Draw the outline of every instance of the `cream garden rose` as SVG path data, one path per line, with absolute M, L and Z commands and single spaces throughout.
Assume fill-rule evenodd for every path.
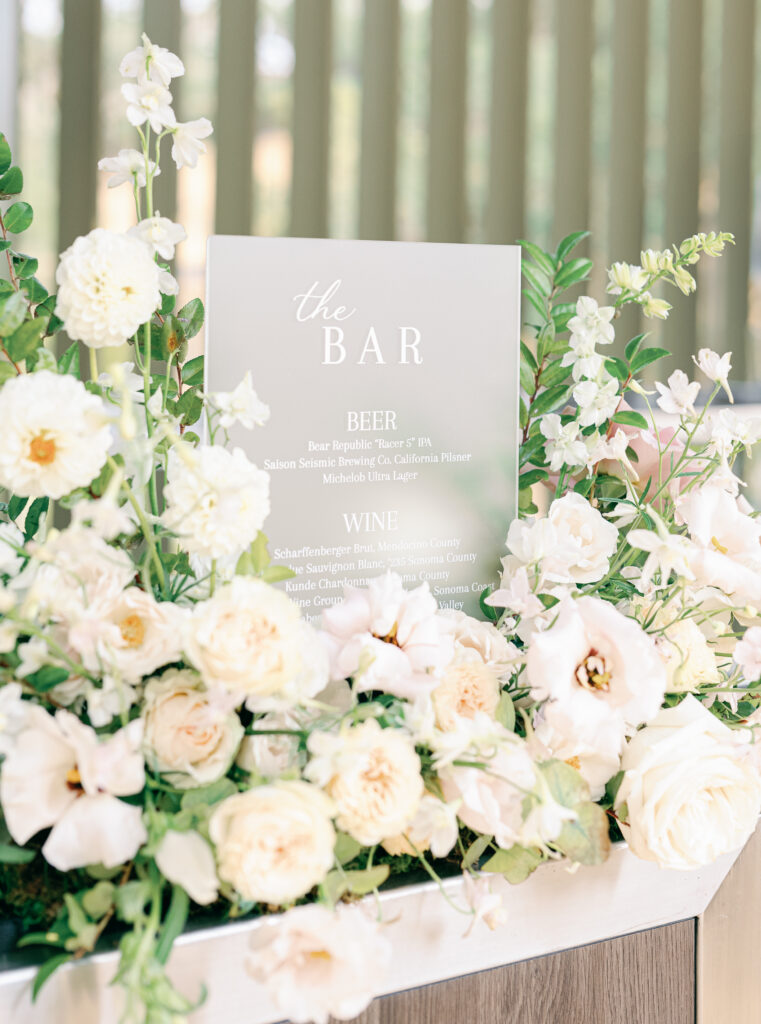
M 623 832 L 633 854 L 673 870 L 686 870 L 710 864 L 720 856 L 741 847 L 753 832 L 761 810 L 761 777 L 754 762 L 747 731 L 735 732 L 725 725 L 690 694 L 678 706 L 663 710 L 629 741 L 622 760 L 624 776 L 615 801 Z
M 160 677 L 149 679 L 145 685 L 143 711 L 144 731 L 144 749 L 147 761 L 154 770 L 164 775 L 170 784 L 182 789 L 210 784 L 226 774 L 238 750 L 244 730 L 236 713 L 222 714 L 210 701 L 200 677 L 192 671 L 170 669 Z
M 415 816 L 423 793 L 420 761 L 411 738 L 396 729 L 382 729 L 375 720 L 369 720 L 358 726 L 342 729 L 340 733 L 313 732 L 307 741 L 311 757 L 304 773 L 307 778 L 323 787 L 335 803 L 337 826 L 364 845 L 372 845 L 403 831 Z
M 458 717 L 473 718 L 478 711 L 494 717 L 499 702 L 501 690 L 497 673 L 472 650 L 464 649 L 443 672 L 441 681 L 431 694 L 437 726 L 446 731 L 456 728 Z
M 286 904 L 304 895 L 322 880 L 333 865 L 335 833 L 331 820 L 333 802 L 318 788 L 303 781 L 286 781 L 256 787 L 225 799 L 216 808 L 209 821 L 209 834 L 216 847 L 219 877 L 231 884 L 244 899 L 278 905 Z

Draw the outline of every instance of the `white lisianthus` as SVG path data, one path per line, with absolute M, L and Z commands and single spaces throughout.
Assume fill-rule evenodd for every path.
M 125 78 L 136 78 L 140 83 L 148 80 L 157 82 L 166 88 L 173 77 L 182 76 L 185 71 L 183 63 L 178 56 L 167 49 L 152 43 L 144 32 L 141 37 L 143 45 L 134 49 L 125 55 L 120 64 L 119 71 L 120 75 Z
M 193 671 L 173 669 L 156 678 L 149 679 L 145 687 L 142 714 L 144 725 L 144 750 L 147 761 L 154 771 L 162 773 L 173 786 L 181 789 L 210 784 L 225 775 L 235 756 L 243 736 L 243 727 L 236 713 L 220 714 L 212 704 L 199 677 Z
M 117 156 L 102 158 L 98 163 L 98 169 L 108 172 L 113 175 L 108 181 L 107 188 L 114 188 L 126 183 L 139 188 L 145 187 L 147 179 L 146 170 L 146 159 L 142 152 L 130 148 L 119 150 Z M 147 172 L 154 179 L 161 174 L 160 168 L 153 161 L 147 160 Z
M 22 532 L 14 522 L 2 522 L 0 526 L 0 576 L 5 575 L 14 576 L 21 566 L 23 562 L 22 550 L 24 545 L 24 537 Z
M 742 671 L 745 678 L 748 682 L 755 683 L 761 676 L 761 626 L 751 626 L 745 633 L 742 639 L 736 644 L 734 652 L 734 659 Z
M 230 584 L 219 587 L 212 598 L 196 604 L 186 630 L 184 651 L 209 687 L 220 686 L 241 701 L 245 700 L 253 710 L 277 710 L 278 699 L 284 705 L 299 703 L 314 697 L 324 689 L 328 680 L 327 656 L 313 628 L 301 618 L 300 609 L 286 594 L 255 578 L 235 577 Z
M 142 220 L 136 225 L 129 229 L 128 234 L 137 238 L 152 248 L 157 255 L 166 260 L 171 260 L 174 256 L 176 245 L 185 240 L 187 236 L 184 228 L 180 224 L 172 222 L 169 218 L 163 217 L 157 212 L 154 216 Z M 166 293 L 166 288 L 161 287 L 161 291 Z
M 527 677 L 534 700 L 554 699 L 574 718 L 583 717 L 585 708 L 593 716 L 598 701 L 613 710 L 630 730 L 651 719 L 658 713 L 666 687 L 666 673 L 653 641 L 634 620 L 624 615 L 609 603 L 587 595 L 577 600 L 567 600 L 561 604 L 555 623 L 544 631 L 533 635 L 527 658 Z
M 588 459 L 588 451 L 583 438 L 580 433 L 580 425 L 575 419 L 563 424 L 559 415 L 555 413 L 548 413 L 540 419 L 540 431 L 547 440 L 546 451 L 550 461 L 550 472 L 557 473 L 565 466 L 570 468 L 586 466 Z
M 176 118 L 171 106 L 172 96 L 168 89 L 158 82 L 147 80 L 122 84 L 121 91 L 128 104 L 126 114 L 127 118 L 131 125 L 137 127 L 147 122 L 154 133 L 159 134 L 166 128 L 173 128 L 176 124 Z
M 729 374 L 731 369 L 731 351 L 720 356 L 714 351 L 708 348 L 703 348 L 698 351 L 698 356 L 693 358 L 696 364 L 709 380 L 722 386 L 731 403 L 734 399 L 728 381 Z
M 602 579 L 609 570 L 610 560 L 618 546 L 618 529 L 604 518 L 582 495 L 572 491 L 553 501 L 549 508 L 548 519 L 554 528 L 555 545 L 542 561 L 542 571 L 546 579 L 552 582 L 566 583 L 570 580 L 578 584 L 596 582 Z
M 397 574 L 388 573 L 369 582 L 366 588 L 344 587 L 344 601 L 323 612 L 322 622 L 323 634 L 330 653 L 332 677 L 336 679 L 355 677 L 355 687 L 361 690 L 379 690 L 412 699 L 419 693 L 430 691 L 437 683 L 430 671 L 448 664 L 454 654 L 454 642 L 445 620 L 439 616 L 436 602 L 427 583 L 407 592 Z
M 455 728 L 459 717 L 473 718 L 478 711 L 494 717 L 500 698 L 500 685 L 497 673 L 479 657 L 476 652 L 463 650 L 456 655 L 454 661 L 442 671 L 441 680 L 431 694 L 435 713 L 437 726 L 446 732 Z
M 667 381 L 667 386 L 655 381 L 655 386 L 661 396 L 657 400 L 657 405 L 667 414 L 693 417 L 695 413 L 694 403 L 700 391 L 700 382 L 690 382 L 684 371 L 677 369 L 670 376 Z
M 149 247 L 133 236 L 96 228 L 87 235 L 79 237 L 62 255 L 56 273 L 56 280 L 59 286 L 55 315 L 60 317 L 69 336 L 93 348 L 121 345 L 148 321 L 160 302 L 159 269 L 153 258 Z
M 142 807 L 128 804 L 117 798 L 140 792 L 144 785 L 144 766 L 140 748 L 142 724 L 137 720 L 101 742 L 93 730 L 68 711 L 59 710 L 54 718 L 38 706 L 29 706 L 26 727 L 20 732 L 0 771 L 0 800 L 8 829 L 16 843 L 22 845 L 42 829 L 53 827 L 41 850 L 45 858 L 61 872 L 98 863 L 114 868 L 132 858 L 148 837 L 142 822 Z
M 214 902 L 218 895 L 218 883 L 214 855 L 208 843 L 195 831 L 177 831 L 170 829 L 165 834 L 160 842 L 155 854 L 155 861 L 162 875 L 171 883 L 180 885 L 198 905 L 207 905 Z
M 238 423 L 246 429 L 252 429 L 256 426 L 263 426 L 270 418 L 270 407 L 260 400 L 252 385 L 250 369 L 237 386 L 230 392 L 214 392 L 209 396 L 210 404 L 220 415 L 219 426 L 226 430 Z
M 182 547 L 191 554 L 213 559 L 240 555 L 255 539 L 270 511 L 269 475 L 251 463 L 240 447 L 230 451 L 218 446 L 201 445 L 198 449 L 177 453 L 175 448 L 170 452 L 168 478 L 164 493 L 167 506 L 162 518 L 165 525 L 177 534 Z
M 193 168 L 197 165 L 198 157 L 206 151 L 206 147 L 200 140 L 209 136 L 213 130 L 211 123 L 207 118 L 203 117 L 192 121 L 183 123 L 177 123 L 173 129 L 173 141 L 171 153 L 178 169 L 187 166 Z
M 366 1008 L 380 989 L 391 960 L 392 950 L 390 942 L 381 933 L 380 926 L 359 907 L 340 905 L 334 910 L 315 904 L 291 909 L 259 933 L 260 942 L 248 965 L 255 979 L 264 986 L 280 1012 L 295 1024 L 328 1024 L 330 1018 L 341 1020 L 352 1019 Z
M 720 856 L 741 847 L 755 829 L 761 807 L 761 780 L 746 736 L 728 728 L 690 694 L 678 706 L 661 711 L 653 721 L 630 740 L 622 760 L 624 775 L 615 803 L 622 821 L 621 828 L 633 854 L 674 870 L 687 870 L 710 864 Z
M 364 845 L 370 846 L 405 830 L 416 814 L 424 790 L 420 761 L 411 738 L 397 729 L 383 729 L 371 718 L 358 726 L 343 729 L 337 734 L 314 732 L 309 736 L 308 746 L 311 757 L 304 772 L 305 777 L 324 788 L 335 803 L 337 826 Z
M 608 421 L 617 411 L 620 400 L 617 381 L 612 378 L 603 382 L 596 380 L 583 380 L 576 384 L 573 391 L 573 397 L 579 409 L 578 423 L 584 428 L 591 425 L 600 426 Z
M 381 846 L 394 857 L 404 854 L 411 855 L 429 850 L 435 858 L 445 857 L 455 845 L 459 832 L 457 816 L 457 802 L 447 803 L 429 793 L 424 793 L 415 816 L 403 833 L 384 839 Z
M 715 654 L 702 631 L 693 619 L 683 618 L 676 620 L 666 627 L 656 638 L 656 647 L 665 665 L 668 679 L 667 688 L 669 692 L 684 692 L 693 691 L 703 686 L 715 686 L 720 684 L 721 678 Z
M 244 736 L 236 758 L 236 764 L 245 771 L 272 779 L 283 776 L 297 767 L 299 762 L 299 736 L 294 733 L 299 727 L 299 722 L 287 713 L 268 713 L 256 718 L 253 726 L 255 734 Z M 285 730 L 267 734 L 266 730 Z M 287 734 L 290 729 L 294 734 Z
M 111 443 L 111 433 L 105 408 L 100 397 L 89 393 L 83 384 L 74 377 L 43 370 L 35 373 L 23 374 L 8 380 L 0 390 L 0 421 L 2 425 L 2 443 L 0 447 L 0 485 L 18 496 L 60 498 L 77 488 L 87 486 L 99 473 L 105 463 Z
M 286 781 L 260 786 L 227 798 L 215 807 L 209 822 L 209 834 L 216 847 L 219 877 L 232 885 L 244 899 L 278 905 L 289 903 L 305 894 L 324 879 L 334 860 L 335 831 L 331 822 L 332 806 L 330 799 L 318 788 L 302 781 Z

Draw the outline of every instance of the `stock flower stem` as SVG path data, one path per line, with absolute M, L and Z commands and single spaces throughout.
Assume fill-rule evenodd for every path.
M 142 508 L 128 482 L 122 478 L 121 486 L 137 517 L 159 580 L 161 584 L 162 591 L 167 597 L 167 580 L 165 570 L 159 554 L 154 533 L 146 518 Z M 117 472 L 119 468 L 113 457 L 108 455 L 108 463 L 113 472 Z

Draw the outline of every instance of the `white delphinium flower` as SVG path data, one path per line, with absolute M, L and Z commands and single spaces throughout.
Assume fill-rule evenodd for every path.
M 696 290 L 696 283 L 695 279 L 684 266 L 679 266 L 672 269 L 672 279 L 674 283 L 685 295 L 689 295 Z
M 551 503 L 547 518 L 554 528 L 556 544 L 542 561 L 542 572 L 545 578 L 552 582 L 566 583 L 570 580 L 578 584 L 597 582 L 605 576 L 610 566 L 610 559 L 617 549 L 618 541 L 618 531 L 615 525 L 606 521 L 599 511 L 591 506 L 588 500 L 578 493 L 571 491 Z
M 126 505 L 120 506 L 109 494 L 105 494 L 96 501 L 83 501 L 78 503 L 72 511 L 72 525 L 84 528 L 91 528 L 97 535 L 105 540 L 113 540 L 121 534 L 133 534 L 137 531 L 138 527 L 130 508 Z
M 174 447 L 170 452 L 167 483 L 165 490 L 166 509 L 162 517 L 165 526 L 176 533 L 183 548 L 190 553 L 213 559 L 242 553 L 253 542 L 270 511 L 269 490 L 269 475 L 252 464 L 240 448 L 230 450 L 217 446 L 202 445 L 195 449 Z
M 176 124 L 176 118 L 171 105 L 172 97 L 168 89 L 158 82 L 146 80 L 135 84 L 127 83 L 121 86 L 121 91 L 128 104 L 126 114 L 128 120 L 133 126 L 138 127 L 147 121 L 153 131 L 159 135 L 165 128 L 173 128 Z
M 252 385 L 250 369 L 237 386 L 231 392 L 214 392 L 209 395 L 209 400 L 212 408 L 220 414 L 219 426 L 226 430 L 238 423 L 247 429 L 252 429 L 256 426 L 263 426 L 270 418 L 270 407 L 260 400 Z
M 119 74 L 125 78 L 135 78 L 141 82 L 148 80 L 160 83 L 163 87 L 168 87 L 172 78 L 182 76 L 185 71 L 183 63 L 179 57 L 167 49 L 152 43 L 144 32 L 141 37 L 143 45 L 134 49 L 124 56 L 119 66 Z
M 280 781 L 250 789 L 229 797 L 216 805 L 209 821 L 209 835 L 216 848 L 219 877 L 233 886 L 244 899 L 278 905 L 287 904 L 304 895 L 322 881 L 334 863 L 335 831 L 331 821 L 333 806 L 328 796 L 317 787 L 302 781 Z
M 191 830 L 181 832 L 169 828 L 157 847 L 154 857 L 160 872 L 171 883 L 180 885 L 198 905 L 207 905 L 212 903 L 218 898 L 218 883 L 214 855 L 208 843 L 198 832 Z
M 596 349 L 596 337 L 591 334 L 584 333 L 580 334 L 572 334 L 569 339 L 569 351 L 564 354 L 561 362 L 561 366 L 571 366 L 574 381 L 591 378 L 596 378 L 603 370 L 604 358 Z
M 454 641 L 445 620 L 439 616 L 437 603 L 427 582 L 410 591 L 405 590 L 400 577 L 390 572 L 369 582 L 366 588 L 344 587 L 344 600 L 323 612 L 322 631 L 331 659 L 331 673 L 334 680 L 355 677 L 355 686 L 362 690 L 379 690 L 412 700 L 420 692 L 429 692 L 437 683 L 432 671 L 449 663 L 454 653 Z
M 87 235 L 79 237 L 62 255 L 56 273 L 56 280 L 59 286 L 55 313 L 63 320 L 65 330 L 73 340 L 79 340 L 93 348 L 121 345 L 136 332 L 137 328 L 148 321 L 160 302 L 159 271 L 148 246 L 132 236 L 97 228 Z
M 336 734 L 317 731 L 311 733 L 307 742 L 311 758 L 304 771 L 305 777 L 323 788 L 335 803 L 337 826 L 364 845 L 370 846 L 405 830 L 416 814 L 424 789 L 421 773 L 421 764 L 411 737 L 397 729 L 382 729 L 373 718 L 357 726 L 342 729 Z
M 734 659 L 742 671 L 745 678 L 748 682 L 755 683 L 761 676 L 761 627 L 754 626 L 747 629 L 743 637 L 737 644 L 734 651 Z
M 641 252 L 641 264 L 643 269 L 649 274 L 654 274 L 660 271 L 670 271 L 673 267 L 673 253 L 669 248 L 661 251 L 649 249 Z
M 734 399 L 728 381 L 729 374 L 731 370 L 731 352 L 727 352 L 720 356 L 714 351 L 708 348 L 703 348 L 698 351 L 698 356 L 693 358 L 697 366 L 706 376 L 710 380 L 720 385 L 726 393 L 731 403 Z
M 13 748 L 17 737 L 25 727 L 26 721 L 26 712 L 29 704 L 22 700 L 22 689 L 20 683 L 10 682 L 0 686 L 0 757 L 8 755 Z
M 21 567 L 24 559 L 22 551 L 24 544 L 24 534 L 14 522 L 2 522 L 0 526 L 0 575 L 14 576 Z
M 620 426 L 612 435 L 604 438 L 596 435 L 589 447 L 588 465 L 593 466 L 604 461 L 609 461 L 613 463 L 619 463 L 630 479 L 636 482 L 639 478 L 637 471 L 627 454 L 627 450 L 632 439 Z
M 568 329 L 573 334 L 583 334 L 593 336 L 596 342 L 603 344 L 611 344 L 614 340 L 614 330 L 612 322 L 615 312 L 614 306 L 599 307 L 596 301 L 588 296 L 582 296 L 576 302 L 576 315 L 569 320 Z
M 648 291 L 642 294 L 638 300 L 645 316 L 663 320 L 667 319 L 672 306 L 664 299 L 655 297 Z
M 653 641 L 635 620 L 624 615 L 609 603 L 594 597 L 587 596 L 561 603 L 555 623 L 544 631 L 533 635 L 527 658 L 527 680 L 534 700 L 556 699 L 573 717 L 582 717 L 586 706 L 593 715 L 599 702 L 615 712 L 631 731 L 653 717 L 661 706 L 666 686 L 666 673 Z
M 150 246 L 157 255 L 166 260 L 171 260 L 174 256 L 176 245 L 185 240 L 187 236 L 184 228 L 180 224 L 172 222 L 169 218 L 162 217 L 158 211 L 154 216 L 141 220 L 138 224 L 129 229 L 128 234 L 133 236 Z M 166 288 L 161 288 L 161 292 L 166 292 Z
M 207 118 L 203 117 L 192 121 L 183 123 L 177 123 L 173 130 L 172 137 L 173 141 L 171 153 L 178 169 L 187 166 L 193 168 L 197 165 L 198 157 L 206 151 L 206 147 L 200 140 L 209 136 L 213 130 L 211 123 Z
M 260 942 L 248 965 L 255 979 L 264 986 L 280 1013 L 295 1024 L 328 1024 L 329 1019 L 351 1020 L 366 1008 L 381 988 L 391 960 L 392 948 L 377 922 L 369 917 L 362 908 L 340 905 L 333 911 L 322 905 L 312 904 L 291 909 L 258 933 Z
M 648 552 L 648 556 L 642 570 L 640 587 L 651 588 L 654 574 L 658 572 L 660 576 L 660 587 L 666 586 L 669 582 L 672 572 L 682 579 L 695 580 L 695 575 L 690 566 L 690 562 L 693 546 L 688 538 L 681 535 L 671 533 L 663 520 L 650 510 L 649 514 L 655 523 L 655 529 L 636 529 L 629 532 L 626 539 L 630 547 Z
M 8 829 L 15 841 L 21 846 L 41 830 L 53 827 L 41 850 L 45 858 L 61 872 L 98 863 L 110 868 L 131 860 L 148 837 L 142 822 L 142 807 L 126 803 L 118 798 L 139 793 L 145 785 L 143 758 L 139 751 L 143 724 L 136 720 L 101 742 L 94 730 L 67 711 L 59 710 L 54 718 L 37 705 L 27 709 L 27 722 L 3 764 L 0 774 L 0 800 Z
M 540 429 L 542 434 L 547 440 L 546 451 L 550 461 L 550 471 L 554 473 L 558 472 L 565 466 L 569 468 L 582 467 L 587 465 L 588 451 L 580 432 L 579 422 L 574 419 L 563 425 L 559 414 L 551 413 L 542 417 L 540 421 Z
M 545 607 L 532 588 L 525 566 L 517 566 L 511 572 L 506 571 L 502 574 L 499 588 L 485 599 L 486 604 L 495 607 L 504 608 L 516 615 L 527 618 L 531 618 L 544 612 Z
M 655 382 L 655 386 L 661 396 L 657 400 L 657 404 L 665 413 L 673 415 L 695 417 L 694 403 L 700 391 L 700 382 L 690 382 L 686 374 L 681 370 L 677 369 L 669 376 L 666 386 L 659 382 Z
M 212 598 L 196 603 L 186 626 L 184 639 L 185 653 L 208 687 L 219 687 L 256 711 L 281 710 L 314 697 L 324 689 L 328 681 L 328 658 L 316 632 L 301 616 L 299 606 L 284 593 L 256 578 L 237 576 L 230 583 L 218 588 Z
M 76 488 L 87 486 L 99 473 L 105 463 L 112 442 L 105 406 L 99 397 L 90 393 L 81 382 L 72 376 L 43 370 L 17 376 L 7 381 L 0 391 L 0 422 L 2 426 L 2 443 L 0 447 L 0 486 L 19 496 L 61 498 Z
M 119 150 L 117 156 L 102 158 L 98 163 L 98 169 L 108 172 L 113 175 L 107 182 L 107 188 L 114 188 L 126 183 L 141 188 L 146 186 L 148 173 L 154 179 L 161 174 L 160 168 L 154 161 L 148 160 L 146 173 L 146 159 L 143 153 L 135 149 L 128 148 Z
M 382 845 L 387 852 L 394 856 L 405 854 L 412 855 L 430 850 L 435 858 L 445 857 L 453 848 L 458 838 L 459 829 L 456 811 L 459 803 L 448 803 L 429 793 L 424 793 L 415 816 L 403 833 L 384 839 Z
M 491 886 L 491 879 L 484 875 L 473 876 L 466 871 L 463 875 L 463 892 L 467 903 L 474 915 L 471 923 L 463 937 L 467 937 L 479 921 L 483 921 L 492 932 L 507 922 L 507 914 L 502 901 L 502 896 L 493 892 Z
M 603 382 L 597 380 L 584 380 L 577 383 L 573 390 L 573 397 L 579 409 L 578 421 L 582 428 L 592 425 L 600 426 L 611 418 L 617 410 L 620 400 L 618 389 L 618 383 L 613 377 Z
M 627 807 L 621 829 L 634 855 L 674 870 L 688 870 L 713 863 L 722 854 L 741 848 L 756 827 L 761 807 L 761 780 L 746 731 L 732 731 L 694 697 L 689 694 L 678 706 L 660 711 L 657 717 L 631 739 L 621 760 L 624 776 L 616 798 L 616 808 Z
M 648 275 L 641 266 L 628 264 L 624 262 L 614 262 L 607 272 L 609 279 L 607 293 L 619 295 L 625 291 L 634 293 L 638 293 L 647 285 Z

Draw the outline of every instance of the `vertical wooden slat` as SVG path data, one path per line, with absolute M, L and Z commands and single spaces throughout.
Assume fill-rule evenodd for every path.
M 395 210 L 399 58 L 399 0 L 365 0 L 363 29 L 363 76 L 360 181 L 359 186 L 359 238 L 392 240 L 395 236 Z
M 465 230 L 465 194 L 464 179 L 467 43 L 468 20 L 467 13 L 467 0 L 433 0 L 432 9 L 431 91 L 427 211 L 427 234 L 430 241 L 463 241 Z
M 735 377 L 751 379 L 760 368 L 757 360 L 754 366 L 749 359 L 747 321 L 752 216 L 751 207 L 752 138 L 755 8 L 755 0 L 733 0 L 724 4 L 721 75 L 721 105 L 719 203 L 719 222 L 722 230 L 733 231 L 737 244 L 722 257 L 722 349 L 733 350 L 733 373 Z
M 305 237 L 325 237 L 328 232 L 328 192 L 330 91 L 332 58 L 331 35 L 332 0 L 302 0 L 294 5 L 294 44 L 295 48 L 291 235 Z
M 668 87 L 666 141 L 665 234 L 667 243 L 678 243 L 698 230 L 699 222 L 698 204 L 699 190 L 703 0 L 671 0 L 669 23 L 668 62 Z M 665 343 L 675 356 L 675 364 L 686 370 L 696 346 L 696 304 L 693 296 L 684 296 L 673 288 L 668 295 L 673 307 L 665 333 Z
M 152 42 L 165 48 L 181 56 L 181 21 L 180 0 L 144 0 L 143 26 L 145 32 Z M 176 166 L 169 156 L 170 147 L 165 140 L 163 147 L 161 173 L 156 179 L 153 187 L 154 209 L 172 220 L 176 220 L 177 195 Z M 181 120 L 181 98 L 182 78 L 172 79 L 170 87 L 174 98 L 174 108 L 177 118 Z
M 248 234 L 253 228 L 253 184 L 252 159 L 254 132 L 257 0 L 220 0 L 218 48 L 218 109 L 215 128 L 217 142 L 217 171 L 215 217 L 215 232 L 223 234 Z
M 90 230 L 94 223 L 97 162 L 99 156 L 100 34 L 101 13 L 100 0 L 64 0 L 63 11 L 64 16 L 61 49 L 61 108 L 58 186 L 59 203 L 57 244 L 59 252 L 68 247 L 77 236 Z
M 645 189 L 644 182 L 645 137 L 648 70 L 648 24 L 649 0 L 616 0 L 612 46 L 613 82 L 610 144 L 610 193 L 608 250 L 611 260 L 623 260 L 633 263 L 639 262 L 643 238 Z
M 588 228 L 590 209 L 591 91 L 591 65 L 593 50 L 593 0 L 556 0 L 556 30 L 557 62 L 554 172 L 553 193 L 553 232 L 555 241 L 572 231 Z
M 492 87 L 490 131 L 488 221 L 487 230 L 488 241 L 496 243 L 511 243 L 524 235 L 527 102 L 528 97 L 527 82 L 530 17 L 530 0 L 494 0 L 492 12 Z
M 11 2 L 3 11 L 3 29 L 0 35 L 0 130 L 7 138 L 12 150 L 16 150 L 16 135 L 15 131 L 17 107 L 18 84 L 17 80 L 20 39 L 18 21 L 18 5 Z M 14 156 L 17 161 L 19 157 L 14 151 Z

